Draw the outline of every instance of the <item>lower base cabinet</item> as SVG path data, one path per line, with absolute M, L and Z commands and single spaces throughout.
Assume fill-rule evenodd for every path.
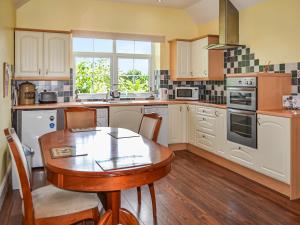
M 258 171 L 264 174 L 286 183 L 290 184 L 290 172 L 291 168 L 290 163 L 291 155 L 291 119 L 289 118 L 278 117 L 258 114 L 258 125 L 257 129 L 258 137 Z
M 183 104 L 178 104 L 174 105 L 170 105 L 168 106 L 169 118 L 169 134 L 168 141 L 169 139 L 169 144 L 183 143 L 187 143 L 187 105 Z

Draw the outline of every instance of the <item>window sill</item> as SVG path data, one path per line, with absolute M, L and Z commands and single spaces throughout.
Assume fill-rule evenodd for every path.
M 135 100 L 142 99 L 150 98 L 151 97 L 151 93 L 131 93 L 127 94 L 121 94 L 120 100 L 124 100 L 133 99 Z M 102 100 L 106 99 L 106 94 L 99 93 L 97 94 L 79 94 L 78 97 L 79 99 L 84 101 L 85 100 Z

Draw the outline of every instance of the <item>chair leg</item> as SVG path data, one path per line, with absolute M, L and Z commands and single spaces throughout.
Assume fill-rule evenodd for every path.
M 157 219 L 157 214 L 156 203 L 156 199 L 154 185 L 153 183 L 149 184 L 148 185 L 150 191 L 152 204 L 153 216 L 154 221 L 158 220 Z
M 141 187 L 137 187 L 137 193 L 138 201 L 138 205 L 141 205 Z

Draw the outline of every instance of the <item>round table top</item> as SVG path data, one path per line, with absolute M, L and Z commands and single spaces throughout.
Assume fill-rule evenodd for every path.
M 47 172 L 47 177 L 50 182 L 59 187 L 72 190 L 89 191 L 99 191 L 120 190 L 126 188 L 134 187 L 153 182 L 164 176 L 170 171 L 173 152 L 168 148 L 158 144 L 133 132 L 126 129 L 118 128 L 101 127 L 91 131 L 75 132 L 68 130 L 57 131 L 43 135 L 39 139 L 44 165 Z M 59 158 L 54 158 L 53 148 L 72 147 L 78 156 Z M 102 182 L 101 184 L 96 182 Z

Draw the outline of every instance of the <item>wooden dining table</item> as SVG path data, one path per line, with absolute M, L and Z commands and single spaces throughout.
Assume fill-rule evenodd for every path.
M 173 155 L 172 151 L 168 148 L 158 144 L 129 130 L 120 128 L 103 127 L 82 131 L 63 130 L 54 132 L 43 135 L 39 139 L 45 169 L 47 176 L 47 180 L 52 184 L 63 189 L 75 191 L 101 193 L 103 205 L 106 211 L 99 224 L 104 225 L 130 224 L 135 225 L 139 224 L 137 219 L 132 213 L 125 209 L 121 208 L 121 190 L 137 187 L 154 182 L 164 177 L 170 172 Z M 57 157 L 53 151 L 66 147 L 72 149 L 72 156 Z

